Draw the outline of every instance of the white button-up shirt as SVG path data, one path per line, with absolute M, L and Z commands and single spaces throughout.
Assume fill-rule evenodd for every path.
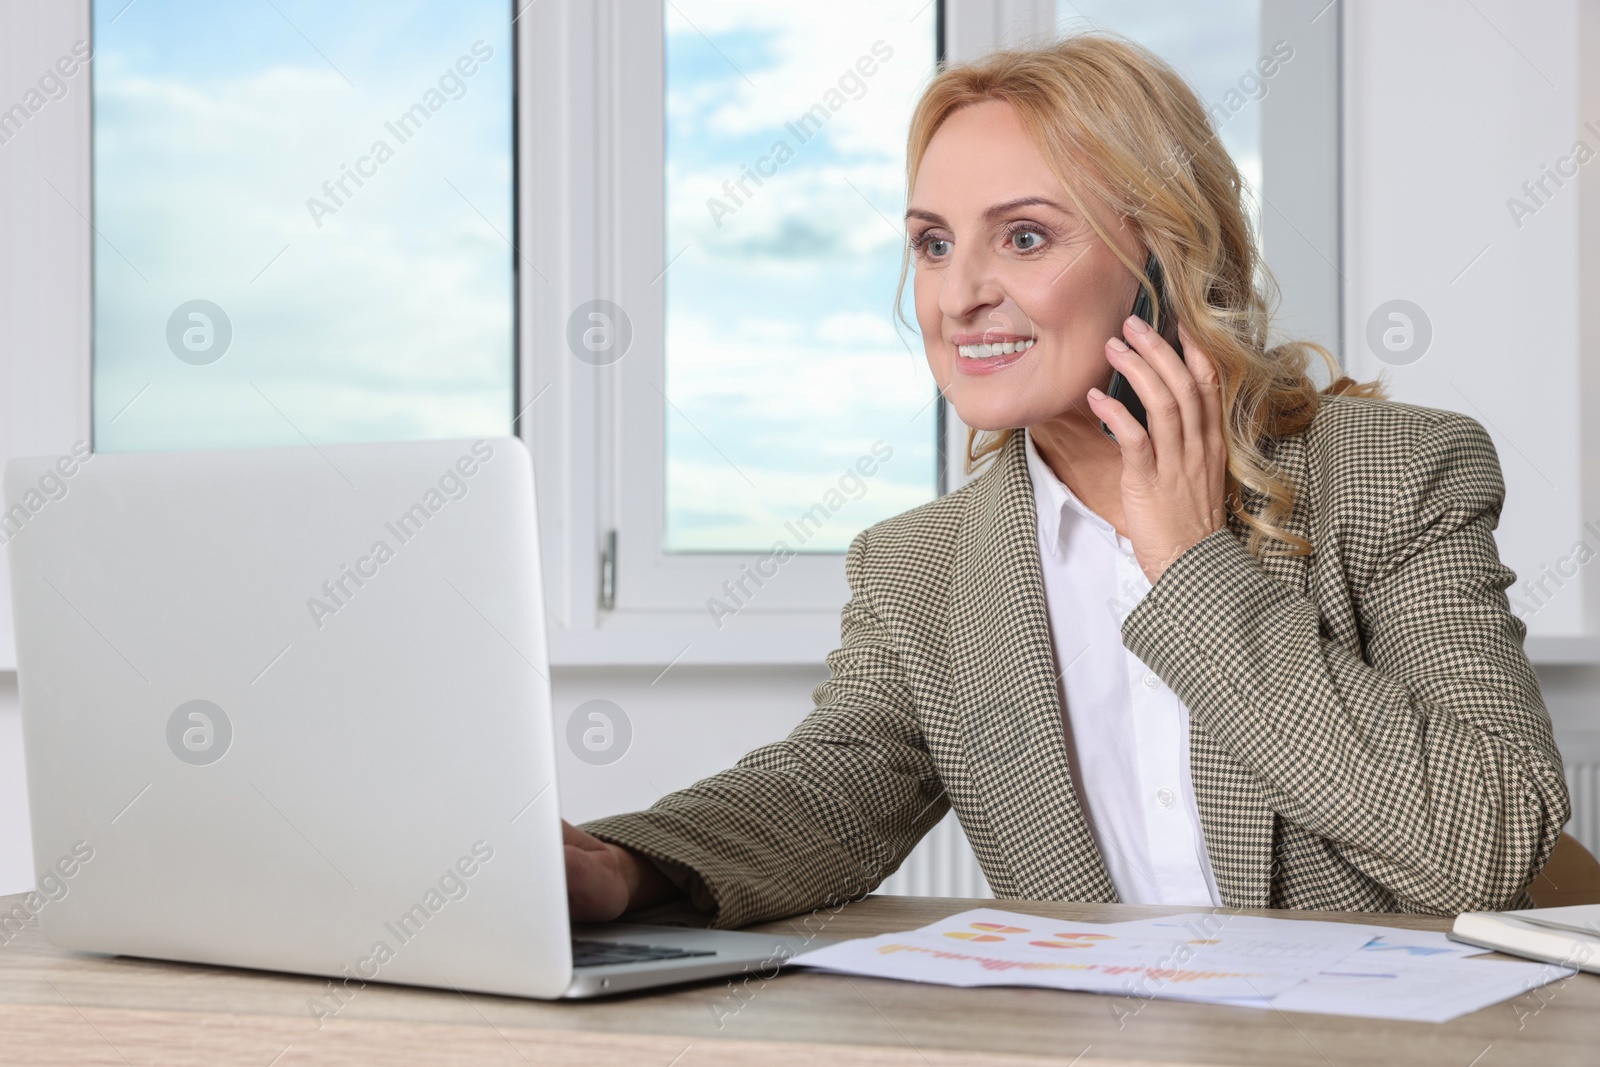
M 1028 434 L 1025 448 L 1038 514 L 1038 533 L 1045 595 L 1071 771 L 1083 812 L 1120 899 L 1125 903 L 1221 905 L 1203 836 L 1189 767 L 1188 710 L 1174 692 L 1121 642 L 1121 624 L 1152 586 L 1135 558 L 1131 542 L 1084 504 L 1051 472 Z

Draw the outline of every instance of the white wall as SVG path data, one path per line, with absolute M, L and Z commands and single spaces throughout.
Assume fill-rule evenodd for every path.
M 656 682 L 660 668 L 555 668 L 554 704 L 559 727 L 580 704 L 595 698 L 611 700 L 627 714 L 634 732 L 630 749 L 621 760 L 605 766 L 589 766 L 558 745 L 562 813 L 576 821 L 649 806 L 660 796 L 729 766 L 748 750 L 786 735 L 812 706 L 809 692 L 828 677 L 825 668 L 818 667 L 673 667 Z
M 88 164 L 89 70 L 81 67 L 65 80 L 65 95 L 44 105 L 0 145 L 0 464 L 14 455 L 67 454 L 75 440 L 88 441 L 89 294 L 90 204 Z M 88 37 L 86 3 L 0 0 L 0 112 L 19 104 L 55 62 Z M 0 671 L 15 667 L 8 572 L 0 566 Z
M 1514 591 L 1528 601 L 1528 583 L 1567 554 L 1587 518 L 1600 516 L 1583 491 L 1584 473 L 1596 460 L 1580 429 L 1581 399 L 1596 372 L 1591 338 L 1580 347 L 1579 183 L 1552 186 L 1534 215 L 1515 221 L 1506 203 L 1566 153 L 1580 137 L 1600 153 L 1600 133 L 1582 130 L 1582 120 L 1594 119 L 1600 132 L 1600 110 L 1581 111 L 1580 30 L 1596 5 L 1575 0 L 1408 1 L 1349 4 L 1346 24 L 1345 181 L 1346 367 L 1363 380 L 1387 369 L 1396 399 L 1466 412 L 1483 423 L 1493 436 L 1507 483 L 1507 500 L 1497 536 L 1503 560 L 1523 578 Z M 1366 339 L 1373 312 L 1395 298 L 1418 305 L 1431 325 L 1432 343 L 1416 362 L 1396 366 L 1380 360 Z M 1527 620 L 1531 636 L 1594 634 L 1592 573 L 1556 591 Z
M 27 821 L 28 812 L 22 750 L 20 710 L 17 705 L 16 672 L 0 672 L 0 895 L 33 888 L 33 865 L 30 853 L 31 843 Z

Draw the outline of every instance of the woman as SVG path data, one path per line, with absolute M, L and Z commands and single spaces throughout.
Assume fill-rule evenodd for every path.
M 968 458 L 989 468 L 965 488 L 859 534 L 846 557 L 851 596 L 814 710 L 789 737 L 643 811 L 567 828 L 569 893 L 575 918 L 601 920 L 684 893 L 722 928 L 800 912 L 870 892 L 952 806 L 998 897 L 1439 913 L 1530 906 L 1525 888 L 1547 860 L 1570 809 L 1550 722 L 1504 591 L 1514 581 L 1492 539 L 1505 493 L 1495 449 L 1480 423 L 1460 414 L 1393 402 L 1343 376 L 1321 392 L 1306 374 L 1312 350 L 1338 371 L 1327 350 L 1306 342 L 1268 346 L 1268 315 L 1237 174 L 1193 92 L 1157 57 L 1117 38 L 1083 34 L 1037 50 L 1006 51 L 938 74 L 917 105 L 909 138 L 907 219 L 917 320 L 936 382 L 973 433 Z M 1126 317 L 1153 257 L 1164 270 L 1168 300 L 1151 317 L 1176 316 L 1183 359 L 1145 322 Z M 1148 430 L 1103 390 L 1117 370 L 1148 409 Z

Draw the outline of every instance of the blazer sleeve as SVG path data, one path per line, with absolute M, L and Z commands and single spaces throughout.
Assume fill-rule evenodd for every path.
M 945 815 L 950 803 L 924 742 L 891 633 L 875 609 L 866 588 L 868 532 L 853 540 L 845 561 L 851 596 L 842 613 L 840 647 L 826 658 L 831 678 L 813 691 L 814 708 L 786 739 L 751 751 L 733 767 L 666 796 L 645 811 L 597 819 L 581 827 L 598 838 L 636 850 L 652 859 L 701 909 L 713 912 L 712 927 L 729 928 L 843 903 L 867 894 L 899 866 L 918 841 Z
M 1478 421 L 1452 412 L 1424 433 L 1408 459 L 1394 501 L 1372 501 L 1377 557 L 1364 588 L 1351 590 L 1365 651 L 1327 637 L 1313 601 L 1267 574 L 1229 529 L 1218 530 L 1180 556 L 1123 622 L 1124 643 L 1169 682 L 1200 723 L 1263 783 L 1268 801 L 1281 816 L 1326 839 L 1345 860 L 1391 892 L 1406 911 L 1445 913 L 1513 907 L 1547 859 L 1571 810 L 1562 767 L 1536 676 L 1524 651 L 1525 623 L 1511 613 L 1505 591 L 1516 575 L 1501 563 L 1493 535 L 1505 493 L 1494 444 Z

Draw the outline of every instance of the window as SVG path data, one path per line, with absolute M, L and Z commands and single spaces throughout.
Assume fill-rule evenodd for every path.
M 936 10 L 924 0 L 830 0 L 799 5 L 697 0 L 666 0 L 665 18 L 665 260 L 657 264 L 665 294 L 665 552 L 771 552 L 776 544 L 798 552 L 843 550 L 858 530 L 930 499 L 936 491 L 934 388 L 916 335 L 896 328 L 892 312 L 903 243 L 905 132 L 913 105 L 935 62 Z
M 1058 27 L 1063 33 L 1099 29 L 1112 30 L 1133 39 L 1167 61 L 1192 85 L 1209 111 L 1213 125 L 1252 193 L 1247 202 L 1258 233 L 1260 220 L 1256 197 L 1262 185 L 1261 112 L 1259 102 L 1270 90 L 1270 80 L 1256 64 L 1264 58 L 1280 60 L 1267 69 L 1280 70 L 1282 55 L 1272 56 L 1262 41 L 1262 0 L 1216 0 L 1202 5 L 1181 0 L 1057 0 Z
M 569 243 L 551 252 L 565 274 L 531 294 L 542 325 L 528 379 L 598 442 L 595 457 L 557 457 L 541 444 L 540 477 L 565 509 L 549 526 L 569 555 L 551 643 L 559 660 L 567 653 L 567 631 L 612 631 L 600 641 L 618 648 L 619 630 L 655 631 L 668 657 L 742 658 L 740 641 L 766 642 L 758 656 L 814 662 L 837 641 L 838 612 L 846 597 L 842 550 L 859 529 L 935 496 L 936 392 L 913 331 L 894 327 L 894 292 L 903 238 L 903 148 L 911 104 L 935 66 L 939 5 L 925 0 L 877 0 L 822 9 L 671 1 L 640 8 L 530 8 L 518 24 L 540 57 L 528 66 L 572 94 L 568 114 L 595 116 L 562 127 L 551 114 L 531 188 L 531 228 Z M 584 347 L 586 337 L 602 346 L 614 327 L 619 347 L 599 354 Z M 561 194 L 586 177 L 590 183 L 575 199 Z M 784 632 L 771 638 L 751 636 L 766 625 Z
M 508 434 L 513 414 L 515 293 L 510 12 L 504 0 L 474 0 L 383 8 L 293 0 L 235 5 L 183 0 L 131 5 L 118 1 L 93 5 L 94 443 L 99 451 L 247 446 Z

